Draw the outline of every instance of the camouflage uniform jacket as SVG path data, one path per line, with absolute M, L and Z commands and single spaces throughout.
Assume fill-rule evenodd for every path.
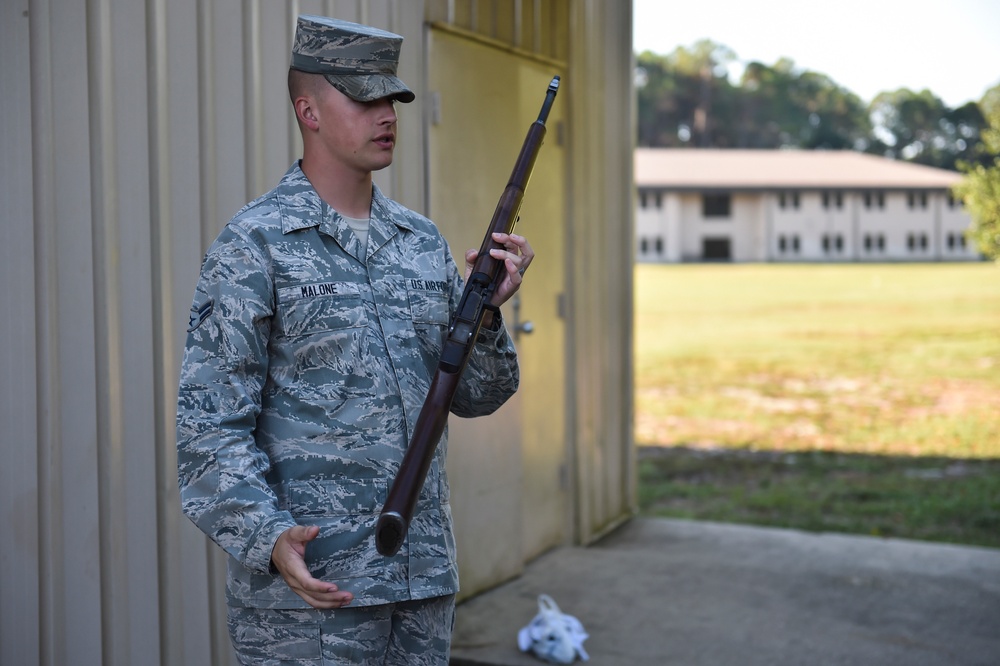
M 374 549 L 374 527 L 390 482 L 397 471 L 438 361 L 442 335 L 463 289 L 462 278 L 442 236 L 429 220 L 397 204 L 374 187 L 367 253 L 339 215 L 321 200 L 296 163 L 274 190 L 244 207 L 221 233 L 206 255 L 196 290 L 180 378 L 177 427 L 179 487 L 184 512 L 230 555 L 227 594 L 230 605 L 275 608 L 307 607 L 270 565 L 270 551 L 281 532 L 297 524 L 320 526 L 320 535 L 306 547 L 306 562 L 313 575 L 354 593 L 357 606 L 431 597 L 457 592 L 457 568 L 448 485 L 444 469 L 447 434 L 439 445 L 405 544 L 393 558 L 382 557 Z M 513 344 L 502 324 L 498 331 L 482 331 L 451 410 L 463 418 L 494 412 L 518 388 L 518 368 Z

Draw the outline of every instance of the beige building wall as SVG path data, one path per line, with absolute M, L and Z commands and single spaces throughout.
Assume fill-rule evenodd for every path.
M 173 425 L 178 368 L 192 292 L 203 252 L 241 204 L 271 188 L 299 153 L 299 139 L 288 107 L 284 82 L 295 15 L 312 12 L 365 22 L 405 35 L 401 75 L 419 96 L 416 104 L 400 105 L 400 141 L 394 166 L 376 177 L 388 194 L 416 210 L 449 217 L 447 196 L 438 212 L 429 205 L 438 191 L 430 159 L 432 34 L 448 32 L 516 59 L 565 73 L 549 151 L 561 160 L 558 190 L 545 194 L 555 201 L 539 215 L 556 217 L 558 233 L 544 242 L 563 246 L 556 265 L 543 272 L 562 282 L 542 301 L 526 287 L 522 309 L 539 321 L 536 356 L 551 356 L 562 374 L 560 424 L 539 423 L 540 415 L 521 405 L 515 451 L 532 503 L 517 503 L 510 486 L 498 492 L 511 507 L 519 550 L 502 570 L 476 573 L 465 595 L 514 575 L 524 561 L 556 543 L 586 543 L 630 515 L 635 487 L 631 445 L 632 92 L 631 87 L 631 9 L 627 3 L 593 0 L 477 1 L 323 0 L 6 0 L 0 7 L 0 187 L 5 233 L 0 259 L 3 356 L 0 419 L 5 464 L 0 469 L 5 536 L 0 545 L 0 664 L 232 664 L 225 627 L 222 553 L 180 514 L 176 485 Z M 470 170 L 464 186 L 494 201 L 504 185 Z M 471 561 L 511 535 L 495 532 L 490 539 L 459 543 Z M 465 113 L 488 120 L 491 100 L 470 97 Z M 489 464 L 461 434 L 454 445 L 467 448 L 466 465 Z M 452 499 L 458 506 L 478 490 L 468 487 Z M 491 210 L 469 213 L 484 229 Z M 455 79 L 440 82 L 442 95 L 454 93 Z M 556 492 L 538 492 L 555 475 Z M 502 160 L 498 154 L 469 156 L 477 160 Z M 526 377 L 545 373 L 531 366 Z
M 702 193 L 661 191 L 658 198 L 653 190 L 646 191 L 644 207 L 641 195 L 637 196 L 636 243 L 639 261 L 652 262 L 701 261 L 705 238 L 729 238 L 731 243 L 731 262 L 965 261 L 979 260 L 979 253 L 963 237 L 971 222 L 967 211 L 948 197 L 946 191 L 908 190 L 872 190 L 867 195 L 860 191 L 840 191 L 841 205 L 837 206 L 831 193 L 824 206 L 823 191 L 764 191 L 731 193 L 731 215 L 726 218 L 705 218 L 702 212 Z M 656 238 L 662 239 L 665 249 L 661 254 L 655 251 Z
M 963 235 L 972 222 L 967 212 L 948 194 L 961 180 L 960 173 L 851 151 L 714 150 L 637 148 L 636 152 L 637 245 L 640 261 L 701 261 L 707 248 L 713 260 L 798 262 L 979 260 L 980 256 Z M 666 241 L 676 234 L 680 226 L 680 247 L 668 242 L 663 252 L 655 252 L 657 237 Z M 709 217 L 703 214 L 702 201 L 708 202 Z M 729 253 L 721 251 L 726 238 L 729 242 Z

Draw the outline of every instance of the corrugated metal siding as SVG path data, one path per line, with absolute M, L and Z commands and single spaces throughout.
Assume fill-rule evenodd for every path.
M 568 0 L 428 0 L 427 5 L 427 20 L 432 23 L 446 25 L 473 33 L 529 54 L 566 63 L 569 55 L 569 35 L 567 28 L 572 3 Z M 631 50 L 631 34 L 629 34 L 629 47 Z
M 630 156 L 622 152 L 628 94 L 608 103 L 603 96 L 626 92 L 630 76 L 621 69 L 630 55 L 629 12 L 610 2 L 418 2 L 414 0 L 271 1 L 251 0 L 5 0 L 0 12 L 0 195 L 5 235 L 0 248 L 3 366 L 0 414 L 5 465 L 0 466 L 0 501 L 7 535 L 0 545 L 0 664 L 231 664 L 221 587 L 225 567 L 221 552 L 180 514 L 175 478 L 174 416 L 177 375 L 191 294 L 204 250 L 239 206 L 271 187 L 301 150 L 288 105 L 284 82 L 294 18 L 299 13 L 327 14 L 393 29 L 406 37 L 401 75 L 422 98 L 426 66 L 423 21 L 449 22 L 521 50 L 571 63 L 568 80 L 588 81 L 570 94 L 573 224 L 584 236 L 572 244 L 579 254 L 568 271 L 578 282 L 567 328 L 578 330 L 570 360 L 593 387 L 572 399 L 574 446 L 580 449 L 580 501 L 599 491 L 580 535 L 587 537 L 627 509 L 621 448 L 627 446 L 629 328 L 607 323 L 606 311 L 625 306 L 631 271 L 624 263 L 631 244 L 630 217 L 621 204 L 631 193 Z M 426 210 L 424 148 L 419 138 L 426 110 L 418 103 L 400 111 L 404 134 L 394 166 L 376 178 L 391 195 L 417 210 Z M 608 130 L 617 133 L 600 146 L 594 140 Z M 607 261 L 610 251 L 609 276 L 592 271 Z M 610 196 L 593 193 L 604 188 L 621 189 Z
M 592 0 L 571 3 L 570 25 L 570 69 L 571 156 L 570 233 L 567 243 L 571 319 L 567 384 L 575 392 L 570 427 L 577 489 L 575 522 L 578 542 L 589 543 L 628 517 L 633 512 L 635 487 L 632 435 L 632 269 L 633 205 L 629 190 L 632 186 L 633 111 L 631 28 L 631 8 L 615 3 Z
M 32 117 L 30 104 L 26 104 L 31 88 L 28 0 L 0 2 L 0 88 L 0 212 L 4 240 L 0 244 L 0 304 L 2 336 L 0 355 L 4 379 L 0 393 L 0 438 L 4 458 L 0 470 L 0 526 L 5 535 L 0 546 L 0 662 L 5 664 L 38 663 L 40 597 L 38 588 L 43 559 L 41 550 L 37 474 L 39 462 L 36 386 L 37 329 L 35 319 L 33 196 L 32 191 Z

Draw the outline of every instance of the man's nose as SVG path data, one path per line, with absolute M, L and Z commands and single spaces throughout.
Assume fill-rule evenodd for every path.
M 392 98 L 384 98 L 376 102 L 380 111 L 380 122 L 390 124 L 396 122 L 397 118 L 395 110 L 394 101 Z

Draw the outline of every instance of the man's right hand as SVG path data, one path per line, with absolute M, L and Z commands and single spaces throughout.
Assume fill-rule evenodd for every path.
M 353 595 L 349 592 L 340 591 L 336 585 L 321 581 L 311 576 L 304 559 L 306 545 L 319 534 L 319 528 L 315 526 L 306 527 L 300 525 L 288 529 L 279 536 L 272 550 L 271 560 L 289 587 L 314 608 L 321 609 L 331 609 L 343 607 L 353 601 Z

